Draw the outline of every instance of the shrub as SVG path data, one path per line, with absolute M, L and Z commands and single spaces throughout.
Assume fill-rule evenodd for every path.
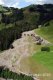
M 15 47 L 11 44 L 10 47 L 12 49 Z
M 49 26 L 50 25 L 49 22 L 45 24 L 45 26 Z
M 45 46 L 46 47 L 42 47 L 41 50 L 41 51 L 45 51 L 49 52 L 50 50 L 50 48 Z
M 3 66 L 1 66 L 0 69 L 0 77 L 4 78 L 6 80 L 34 80 L 33 77 L 29 76 L 26 75 L 21 73 L 19 74 L 16 73 L 11 71 L 7 68 L 6 68 Z M 5 69 L 4 70 L 4 68 L 5 68 Z
M 35 44 L 37 45 L 41 45 L 41 43 L 39 42 L 37 43 Z

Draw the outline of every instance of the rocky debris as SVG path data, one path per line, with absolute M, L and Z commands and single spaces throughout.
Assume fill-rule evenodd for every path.
M 43 39 L 41 37 L 37 36 L 35 36 L 36 40 L 36 44 L 37 44 L 41 45 L 43 41 Z
M 41 45 L 43 41 L 43 39 L 41 37 L 34 34 L 32 34 L 32 36 L 34 39 L 37 45 Z
M 35 43 L 40 45 L 43 44 L 43 45 L 52 44 L 50 42 L 44 39 L 38 35 L 36 34 L 32 34 L 32 36 L 34 39 L 34 41 L 37 42 Z
M 23 36 L 31 36 L 35 35 L 33 31 L 25 31 L 27 32 L 23 32 L 22 35 Z
M 10 47 L 12 49 L 15 47 L 11 44 Z
M 41 44 L 45 45 L 50 44 L 50 42 L 44 39 L 40 36 L 34 33 L 33 29 L 32 31 L 27 31 L 22 33 L 22 37 L 25 36 L 31 36 L 34 40 L 34 41 L 37 45 L 41 45 Z

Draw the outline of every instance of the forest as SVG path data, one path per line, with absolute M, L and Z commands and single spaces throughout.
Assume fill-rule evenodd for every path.
M 9 7 L 11 8 L 2 6 L 3 7 L 0 11 L 0 51 L 2 51 L 10 48 L 10 46 L 14 40 L 15 40 L 21 37 L 21 34 L 22 32 L 32 30 L 38 28 L 39 25 L 44 25 L 46 23 L 45 27 L 46 26 L 49 25 L 49 21 L 53 19 L 53 5 L 51 4 L 46 4 L 42 5 L 31 5 L 24 8 L 19 9 L 17 8 Z M 1 4 L 0 6 L 1 8 Z

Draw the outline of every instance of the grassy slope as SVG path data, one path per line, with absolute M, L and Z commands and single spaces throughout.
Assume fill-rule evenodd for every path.
M 32 58 L 35 63 L 36 61 L 41 64 L 47 68 L 48 68 L 49 71 L 53 72 L 53 46 L 49 46 L 51 50 L 50 52 L 43 52 L 39 51 L 32 56 L 31 58 L 31 60 Z M 35 29 L 35 33 L 36 33 L 46 39 L 52 43 L 53 43 L 53 21 L 51 21 L 49 26 L 45 27 L 42 27 L 38 29 Z
M 35 53 L 29 58 L 30 64 L 30 68 L 31 72 L 37 74 L 35 73 L 41 74 L 48 73 L 52 75 L 47 77 L 46 76 L 44 77 L 42 76 L 38 78 L 41 80 L 53 80 L 53 46 L 49 46 L 50 48 L 50 52 L 41 52 L 41 46 L 38 45 L 38 48 L 37 45 L 34 44 L 34 51 Z M 53 21 L 51 21 L 49 26 L 41 28 L 35 29 L 35 33 L 36 33 L 44 38 L 52 43 L 53 43 Z M 31 43 L 32 43 L 32 42 L 31 41 Z M 42 46 L 43 46 L 43 45 L 42 44 Z
M 35 53 L 34 55 L 30 57 L 31 69 L 31 70 L 35 72 L 35 73 L 42 74 L 46 73 L 47 74 L 48 73 L 52 75 L 47 77 L 45 76 L 44 78 L 43 76 L 39 77 L 41 79 L 39 80 L 53 80 L 53 52 L 40 52 L 42 51 Z M 33 64 L 33 65 L 32 66 L 32 64 Z M 42 78 L 43 78 L 44 79 L 42 79 Z
M 0 30 L 8 28 L 13 26 L 13 24 L 10 24 L 6 25 L 3 23 L 1 23 L 0 26 Z
M 35 30 L 35 32 L 44 38 L 53 43 L 53 21 L 50 21 L 50 25 L 46 27 L 42 27 L 40 28 Z
M 32 59 L 35 61 L 39 61 L 37 62 L 43 65 L 47 68 L 48 68 L 48 70 L 53 72 L 53 52 L 38 52 L 32 56 Z
M 0 11 L 7 11 L 1 4 L 0 6 Z

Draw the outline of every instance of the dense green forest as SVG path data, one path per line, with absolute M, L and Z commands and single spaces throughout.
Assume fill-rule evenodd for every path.
M 0 67 L 0 77 L 1 77 L 7 80 L 7 79 L 20 80 L 34 80 L 31 76 L 27 76 L 23 74 L 22 73 L 18 74 L 9 70 L 8 68 L 4 69 L 4 67 Z
M 16 39 L 20 38 L 21 37 L 21 33 L 25 31 L 27 31 L 38 28 L 39 25 L 43 25 L 47 22 L 46 26 L 49 25 L 49 21 L 53 19 L 53 5 L 51 4 L 46 4 L 42 5 L 31 5 L 24 8 L 19 9 L 17 8 L 9 7 L 11 8 L 8 7 L 0 6 L 0 50 L 2 51 L 7 49 L 10 48 L 10 44 Z

